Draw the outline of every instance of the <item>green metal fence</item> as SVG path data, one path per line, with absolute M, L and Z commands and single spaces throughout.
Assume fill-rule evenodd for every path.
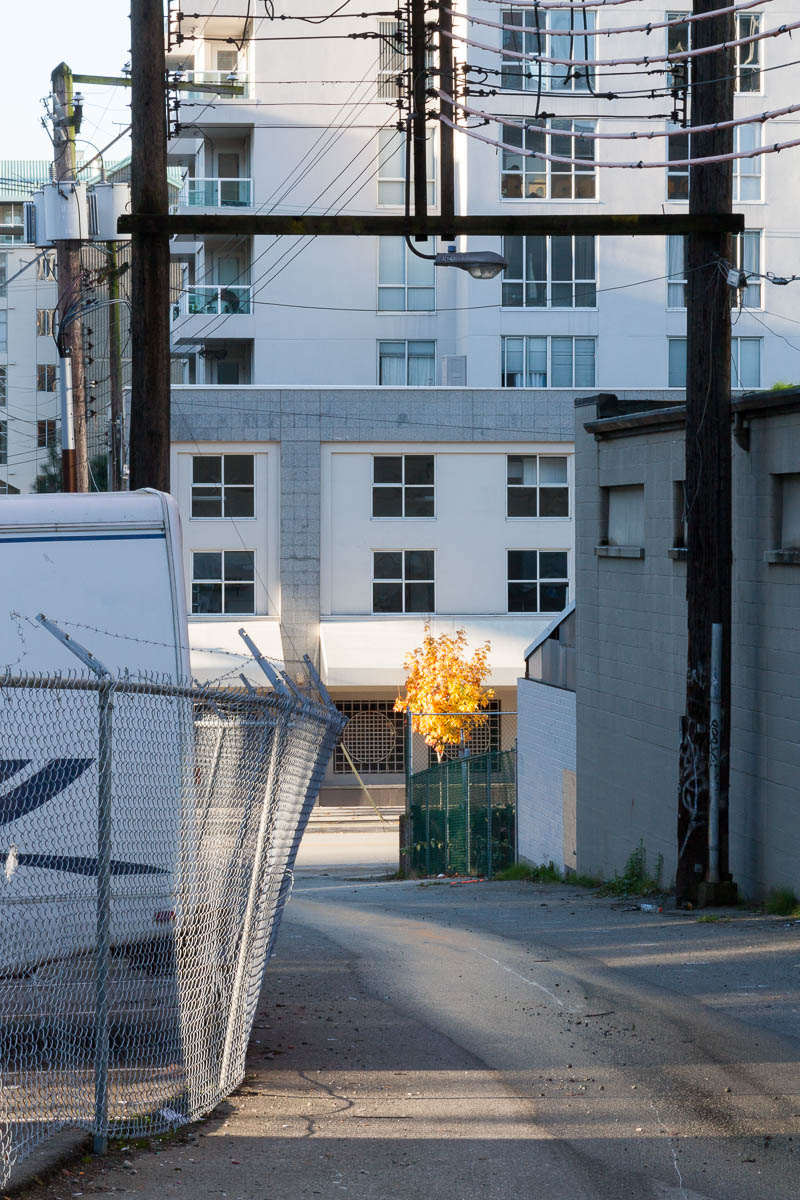
M 414 873 L 427 875 L 456 874 L 491 876 L 515 861 L 515 818 L 516 750 L 496 751 L 440 763 L 412 775 L 409 780 L 409 865 Z

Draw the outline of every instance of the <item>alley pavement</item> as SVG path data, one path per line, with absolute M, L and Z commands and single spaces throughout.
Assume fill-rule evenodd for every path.
M 530 1197 L 572 1200 L 796 1200 L 800 1175 L 800 922 L 739 910 L 696 913 L 628 911 L 633 903 L 600 898 L 575 886 L 447 881 L 378 881 L 388 862 L 380 845 L 360 846 L 355 833 L 351 852 L 332 842 L 329 855 L 308 847 L 265 980 L 243 1085 L 207 1119 L 166 1139 L 115 1147 L 105 1160 L 77 1158 L 22 1193 L 29 1200 L 65 1200 L 75 1196 L 222 1197 L 228 1200 L 299 1200 L 317 1195 L 365 1200 L 503 1200 Z

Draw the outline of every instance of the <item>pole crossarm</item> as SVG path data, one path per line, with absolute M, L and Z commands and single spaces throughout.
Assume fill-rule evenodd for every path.
M 212 94 L 221 94 L 233 96 L 244 96 L 245 88 L 243 84 L 225 83 L 205 83 L 189 81 L 167 80 L 164 86 L 170 90 L 175 90 L 191 92 L 206 92 Z M 132 87 L 132 81 L 130 76 L 112 76 L 81 74 L 72 74 L 73 81 L 77 83 L 116 87 Z
M 513 215 L 499 214 L 446 217 L 432 215 L 423 221 L 402 215 L 356 216 L 225 214 L 125 214 L 118 219 L 118 233 L 132 233 L 207 236 L 218 234 L 250 236 L 280 235 L 335 236 L 422 236 L 463 235 L 486 236 L 551 234 L 656 236 L 697 233 L 741 233 L 744 229 L 743 213 L 717 213 L 564 215 L 560 214 Z

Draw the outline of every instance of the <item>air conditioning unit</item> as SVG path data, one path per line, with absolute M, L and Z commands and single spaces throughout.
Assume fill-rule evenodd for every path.
M 467 360 L 466 355 L 444 355 L 442 359 L 442 386 L 465 387 L 467 380 Z

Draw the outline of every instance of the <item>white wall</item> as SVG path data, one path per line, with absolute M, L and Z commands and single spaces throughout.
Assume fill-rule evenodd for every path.
M 565 772 L 576 772 L 576 697 L 574 692 L 526 679 L 519 679 L 517 692 L 518 786 L 518 852 L 520 857 L 534 864 L 554 862 L 558 868 L 576 869 L 576 861 L 573 854 L 571 832 L 574 828 L 574 788 L 570 779 L 565 780 Z
M 569 576 L 572 580 L 574 540 L 572 518 L 506 518 L 506 455 L 541 454 L 572 456 L 571 443 L 525 443 L 475 446 L 437 444 L 355 444 L 322 446 L 321 612 L 325 615 L 368 615 L 372 610 L 372 551 L 383 549 L 431 549 L 435 550 L 436 612 L 443 614 L 507 614 L 507 549 L 557 549 L 568 550 Z M 372 455 L 435 454 L 436 487 L 435 518 L 372 518 Z M 511 614 L 509 620 L 529 620 L 532 614 Z

